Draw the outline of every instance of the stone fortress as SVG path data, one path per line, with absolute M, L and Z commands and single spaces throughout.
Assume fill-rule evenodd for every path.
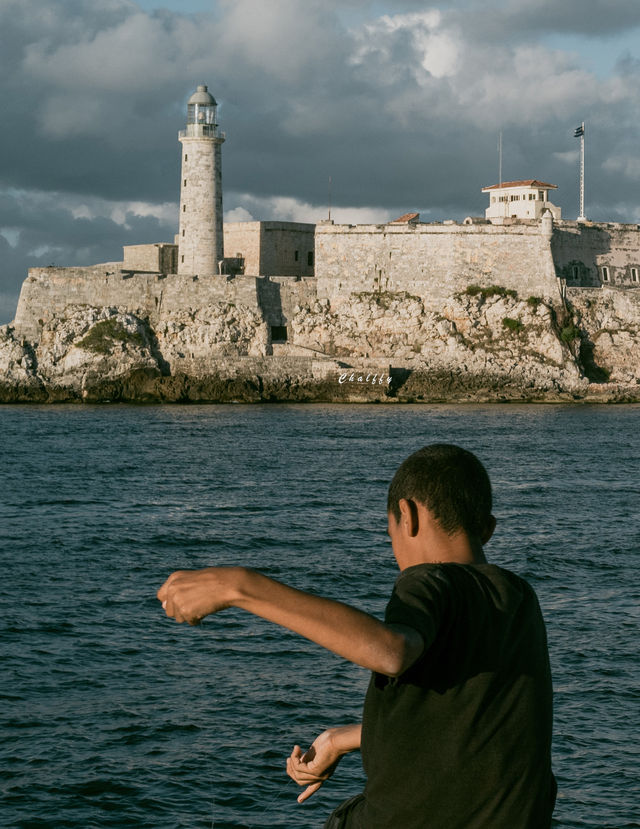
M 295 374 L 324 379 L 344 368 L 375 366 L 402 377 L 418 365 L 439 375 L 457 371 L 456 347 L 467 349 L 459 371 L 513 373 L 508 367 L 496 368 L 501 342 L 494 329 L 501 319 L 516 335 L 530 326 L 530 342 L 520 344 L 531 355 L 535 336 L 542 342 L 550 330 L 576 332 L 556 339 L 561 345 L 534 357 L 565 372 L 567 359 L 576 358 L 570 371 L 586 381 L 610 379 L 611 369 L 598 367 L 588 319 L 602 297 L 610 318 L 597 330 L 631 335 L 625 346 L 634 351 L 640 293 L 640 225 L 564 220 L 549 196 L 556 186 L 535 179 L 500 183 L 483 189 L 490 199 L 484 217 L 468 217 L 464 221 L 422 222 L 416 212 L 380 225 L 343 225 L 327 220 L 314 224 L 274 221 L 222 222 L 221 148 L 225 138 L 217 123 L 217 103 L 204 84 L 188 99 L 186 128 L 179 133 L 182 160 L 178 234 L 173 241 L 124 247 L 123 261 L 76 268 L 32 268 L 23 285 L 11 334 L 35 347 L 53 336 L 51 328 L 82 308 L 104 310 L 84 323 L 84 329 L 114 311 L 147 321 L 153 340 L 168 345 L 173 331 L 171 354 L 162 350 L 159 363 L 164 375 L 239 372 L 242 361 L 255 372 L 265 374 L 269 357 Z M 543 382 L 579 397 L 579 384 L 564 377 Z M 185 329 L 205 322 L 208 327 L 204 343 L 195 346 Z M 512 340 L 508 349 L 517 363 L 522 356 Z M 494 322 L 486 315 L 498 303 Z M 637 377 L 626 374 L 624 383 L 635 383 Z M 212 327 L 211 315 L 224 318 Z M 535 388 L 537 383 L 529 377 L 525 384 Z M 593 370 L 585 379 L 585 365 Z

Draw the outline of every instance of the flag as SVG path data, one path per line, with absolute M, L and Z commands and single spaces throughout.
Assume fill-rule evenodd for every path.
M 574 136 L 576 138 L 584 136 L 585 132 L 584 124 L 581 125 L 575 129 Z

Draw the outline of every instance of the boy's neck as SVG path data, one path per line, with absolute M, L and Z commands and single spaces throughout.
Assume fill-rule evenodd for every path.
M 426 507 L 422 503 L 400 500 L 401 519 L 397 521 L 393 515 L 389 515 L 389 531 L 396 560 L 401 570 L 418 564 L 432 563 L 484 564 L 486 560 L 483 550 L 483 543 L 489 540 L 495 525 L 493 517 L 483 539 L 471 534 L 462 528 L 452 534 L 445 531 Z
M 430 537 L 425 532 L 425 537 L 420 539 L 420 542 L 405 549 L 405 559 L 410 562 L 405 566 L 413 566 L 411 564 L 436 563 L 480 564 L 487 563 L 482 546 L 478 540 L 472 539 L 464 532 L 459 532 L 452 536 L 437 533 Z

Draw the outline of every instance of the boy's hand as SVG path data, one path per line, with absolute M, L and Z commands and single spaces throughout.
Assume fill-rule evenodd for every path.
M 177 571 L 172 573 L 157 593 L 157 598 L 162 602 L 162 606 L 168 616 L 179 622 L 187 622 L 193 625 L 197 624 L 206 616 L 229 607 L 234 593 L 233 587 L 237 577 L 236 568 L 220 568 L 212 567 L 193 571 Z
M 328 729 L 321 733 L 307 751 L 303 753 L 300 747 L 296 745 L 287 761 L 287 773 L 299 786 L 307 786 L 297 799 L 300 804 L 317 791 L 324 782 L 331 777 L 341 758 L 346 753 L 359 747 L 360 742 L 361 724 Z
M 300 747 L 296 745 L 287 761 L 287 774 L 301 786 L 306 786 L 305 790 L 298 796 L 297 801 L 301 803 L 317 791 L 320 787 L 333 773 L 342 755 L 336 754 L 328 739 L 329 731 L 325 731 L 317 738 L 309 749 L 304 754 Z

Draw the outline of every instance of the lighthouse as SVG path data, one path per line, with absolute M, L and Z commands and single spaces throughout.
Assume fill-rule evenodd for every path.
M 186 129 L 180 131 L 178 137 L 182 147 L 179 232 L 178 237 L 178 273 L 204 277 L 213 276 L 220 273 L 223 256 L 223 229 L 221 163 L 221 146 L 225 139 L 224 133 L 219 133 L 217 121 L 217 104 L 206 85 L 200 85 L 188 101 Z

